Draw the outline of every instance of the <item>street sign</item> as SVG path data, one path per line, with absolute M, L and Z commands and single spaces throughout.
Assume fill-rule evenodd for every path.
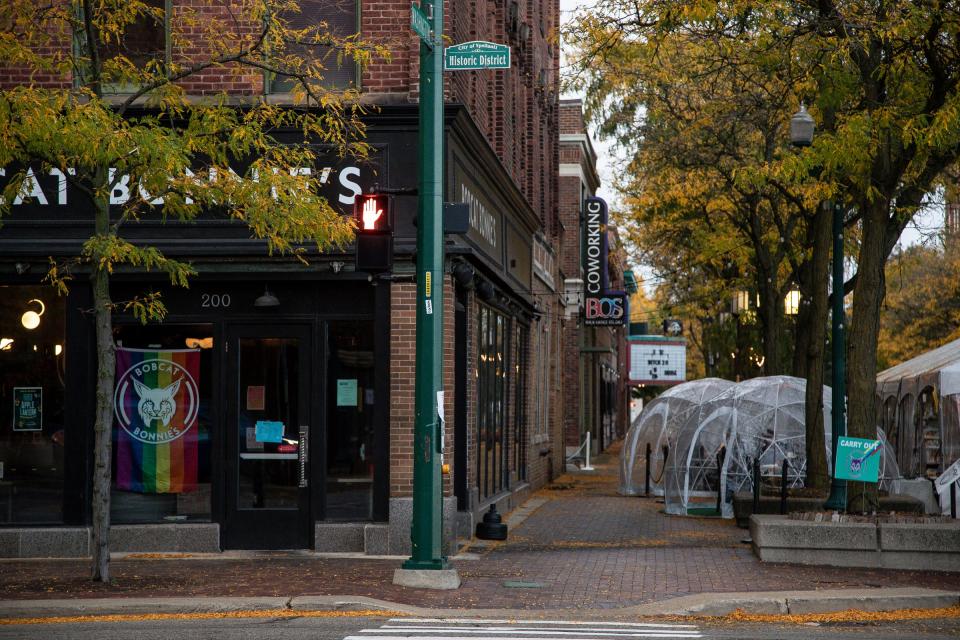
M 411 27 L 428 46 L 433 46 L 431 35 L 431 29 L 430 20 L 417 4 L 411 4 Z
M 839 479 L 874 483 L 878 482 L 879 472 L 879 463 L 882 445 L 881 441 L 847 437 L 839 437 L 837 447 L 835 477 Z
M 511 67 L 511 55 L 509 46 L 485 41 L 472 41 L 447 47 L 444 51 L 444 70 L 506 69 Z

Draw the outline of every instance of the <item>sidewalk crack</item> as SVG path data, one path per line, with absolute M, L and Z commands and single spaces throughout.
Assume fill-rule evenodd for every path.
M 284 604 L 284 608 L 288 610 L 292 610 L 292 602 L 294 598 L 295 597 L 288 597 L 285 602 Z

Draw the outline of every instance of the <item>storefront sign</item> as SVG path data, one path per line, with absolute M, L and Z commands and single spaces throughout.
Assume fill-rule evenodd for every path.
M 53 210 L 69 212 L 74 211 L 77 202 L 87 203 L 85 196 L 74 189 L 67 180 L 67 175 L 58 168 L 42 171 L 37 167 L 27 165 L 26 170 L 0 166 L 0 192 L 7 187 L 10 180 L 18 180 L 21 187 L 11 203 L 14 212 L 21 209 L 40 211 Z M 313 167 L 291 167 L 288 172 L 293 176 L 310 176 L 316 180 L 320 188 L 320 194 L 326 197 L 333 206 L 342 205 L 342 213 L 351 213 L 355 198 L 371 185 L 374 179 L 372 166 L 364 165 L 362 171 L 360 165 L 331 162 Z M 163 197 L 154 197 L 142 185 L 133 183 L 128 175 L 118 175 L 115 168 L 110 167 L 107 178 L 114 184 L 109 195 L 110 206 L 120 207 L 137 200 L 154 205 L 163 205 Z M 212 181 L 222 178 L 214 167 L 204 172 L 187 170 L 186 174 L 199 184 L 205 181 Z M 238 165 L 229 171 L 232 176 L 244 175 L 244 168 Z M 246 176 L 256 182 L 259 178 L 255 171 Z M 69 168 L 66 173 L 73 175 L 76 170 Z M 186 203 L 191 204 L 191 199 L 187 196 Z
M 840 437 L 837 442 L 836 465 L 836 478 L 847 480 L 876 483 L 879 477 L 879 463 L 882 446 L 881 441 L 846 437 Z
M 627 296 L 623 293 L 608 292 L 602 296 L 585 297 L 584 314 L 585 326 L 619 326 L 625 323 L 627 304 Z
M 200 350 L 140 350 L 119 348 L 116 357 L 116 383 L 114 400 L 116 456 L 116 481 L 119 488 L 146 493 L 177 493 L 195 490 L 197 482 L 198 438 L 196 426 L 199 408 L 199 390 Z
M 42 431 L 42 387 L 13 387 L 13 431 Z
M 607 284 L 607 255 L 608 251 L 606 233 L 608 213 L 607 203 L 600 197 L 588 197 L 585 202 L 585 250 L 583 254 L 584 282 L 586 297 L 599 296 L 605 292 Z
M 503 218 L 505 207 L 499 205 L 492 195 L 493 188 L 478 182 L 477 171 L 467 167 L 459 161 L 454 161 L 454 193 L 459 200 L 468 206 L 468 232 L 464 237 L 477 249 L 500 267 L 503 263 Z
M 585 213 L 583 262 L 584 276 L 584 325 L 589 326 L 613 326 L 622 325 L 627 322 L 627 296 L 624 292 L 608 291 L 608 252 L 607 235 L 608 209 L 605 201 L 598 197 L 588 197 L 583 204 Z
M 655 385 L 674 384 L 686 381 L 686 342 L 673 340 L 669 341 L 631 340 L 629 344 L 629 383 Z

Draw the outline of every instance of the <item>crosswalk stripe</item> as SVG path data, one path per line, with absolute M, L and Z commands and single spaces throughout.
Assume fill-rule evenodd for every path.
M 498 624 L 523 625 L 558 625 L 581 626 L 604 626 L 650 628 L 697 629 L 696 625 L 691 625 L 664 623 L 642 623 L 599 621 L 574 621 L 527 619 L 496 619 L 474 618 L 392 618 L 387 621 L 393 623 L 415 624 L 426 623 L 489 625 Z
M 378 628 L 362 629 L 357 635 L 347 636 L 344 640 L 577 640 L 675 639 L 680 640 L 703 638 L 696 625 L 646 622 L 625 622 L 574 620 L 538 620 L 459 618 L 392 618 Z
M 598 638 L 620 637 L 641 638 L 702 638 L 701 634 L 696 632 L 656 633 L 639 631 L 634 633 L 585 633 L 580 633 L 572 635 L 558 635 L 554 633 L 546 633 L 542 636 L 537 636 L 545 639 L 550 637 L 565 640 L 594 640 Z M 446 640 L 478 640 L 485 636 L 467 635 L 417 635 L 413 633 L 394 633 L 387 636 L 387 634 L 347 636 L 344 640 L 368 640 L 373 637 L 382 640 L 436 640 L 439 636 Z M 505 632 L 484 632 L 491 635 L 486 636 L 501 639 L 506 635 L 515 637 L 521 635 L 516 631 L 507 631 Z M 369 631 L 364 629 L 361 633 Z
M 523 635 L 535 635 L 539 636 L 550 635 L 581 635 L 588 632 L 601 637 L 614 636 L 636 637 L 638 633 L 647 636 L 660 636 L 667 633 L 666 637 L 673 637 L 677 634 L 696 633 L 690 630 L 658 629 L 627 629 L 612 627 L 591 628 L 583 627 L 575 629 L 571 628 L 555 628 L 525 629 L 521 627 L 474 627 L 470 628 L 458 627 L 437 627 L 390 625 L 385 625 L 377 629 L 364 629 L 362 633 L 394 632 L 398 630 L 414 630 L 426 633 L 443 633 L 449 631 L 472 634 L 485 633 L 489 632 L 494 634 L 513 633 Z

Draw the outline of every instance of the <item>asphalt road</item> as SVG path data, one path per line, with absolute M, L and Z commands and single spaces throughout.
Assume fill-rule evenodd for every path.
M 606 627 L 580 622 L 579 628 L 568 625 L 535 628 L 491 623 L 451 626 L 448 621 L 426 622 L 406 622 L 407 627 L 383 618 L 255 618 L 244 619 L 135 621 L 118 623 L 73 623 L 0 626 L 0 639 L 87 640 L 177 640 L 342 640 L 346 638 L 365 638 L 387 640 L 397 638 L 444 640 L 452 638 L 511 640 L 641 640 L 645 638 L 741 640 L 945 640 L 960 638 L 960 619 L 901 622 L 805 625 L 666 623 L 652 627 L 642 627 L 635 623 L 603 623 Z

